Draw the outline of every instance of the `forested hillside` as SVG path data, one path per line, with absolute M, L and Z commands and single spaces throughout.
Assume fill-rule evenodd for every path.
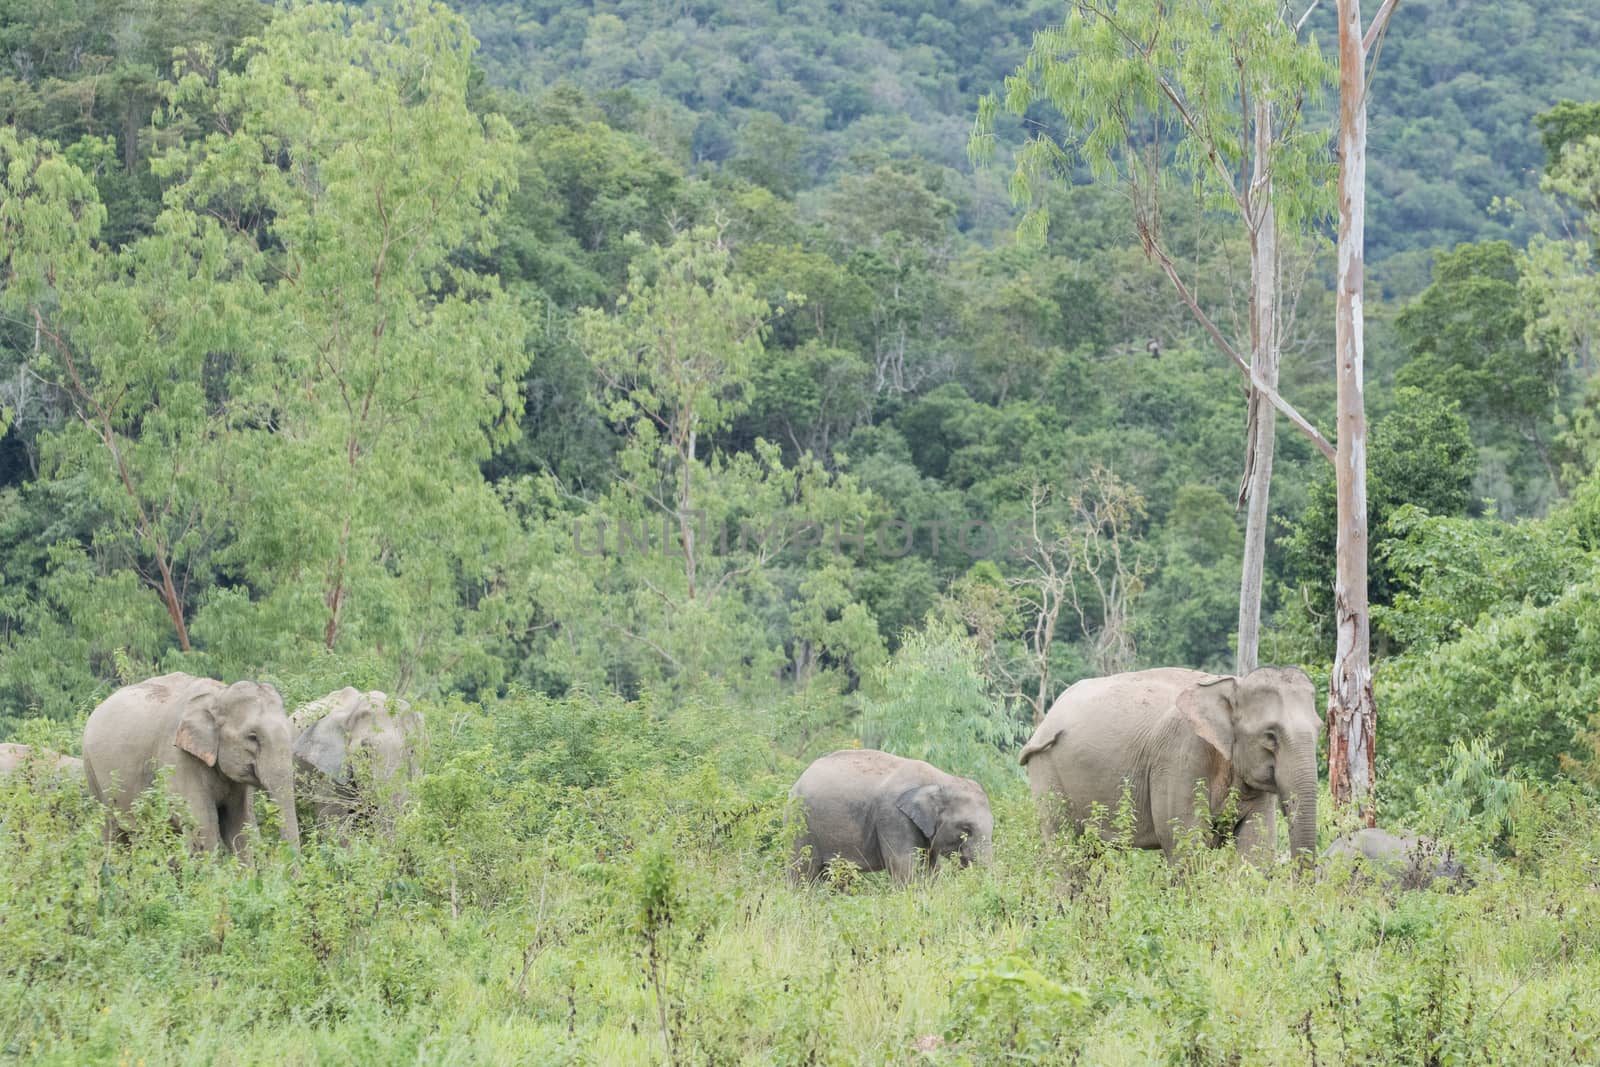
M 114 652 L 154 666 L 173 648 L 242 668 L 305 646 L 354 657 L 411 686 L 492 694 L 515 682 L 558 693 L 579 682 L 632 691 L 696 678 L 705 650 L 740 634 L 738 676 L 856 691 L 931 609 L 952 613 L 990 649 L 990 673 L 1025 691 L 1040 665 L 1009 603 L 1030 595 L 1000 547 L 962 542 L 962 524 L 1016 525 L 1043 492 L 1050 520 L 1113 548 L 1093 565 L 1050 650 L 1050 686 L 1113 664 L 1179 662 L 1220 668 L 1230 660 L 1243 417 L 1236 380 L 1138 246 L 1122 193 L 1093 183 L 1060 190 L 1045 243 L 1018 243 L 1001 169 L 971 170 L 964 143 L 976 100 L 1018 63 L 1049 6 L 605 8 L 466 5 L 477 38 L 465 106 L 486 121 L 483 147 L 424 143 L 413 166 L 443 182 L 471 157 L 477 200 L 435 220 L 401 283 L 415 334 L 385 334 L 368 374 L 396 365 L 420 385 L 370 425 L 340 428 L 340 407 L 268 411 L 250 396 L 352 387 L 348 369 L 309 358 L 377 312 L 339 305 L 298 306 L 314 292 L 255 279 L 282 255 L 310 270 L 278 202 L 243 197 L 219 219 L 262 262 L 197 260 L 185 294 L 160 269 L 217 214 L 212 139 L 252 113 L 209 88 L 247 62 L 270 11 L 248 0 L 197 0 L 163 13 L 102 1 L 15 7 L 0 30 L 18 60 L 4 85 L 15 136 L 47 138 L 93 193 L 38 183 L 37 194 L 70 198 L 76 223 L 52 239 L 91 241 L 80 312 L 58 267 L 47 290 L 29 290 L 14 256 L 5 368 L 10 429 L 0 447 L 8 553 L 0 568 L 8 655 L 0 685 L 13 707 L 65 715 L 111 676 Z M 1403 579 L 1388 561 L 1386 514 L 1410 503 L 1437 514 L 1539 515 L 1583 476 L 1562 420 L 1582 393 L 1582 323 L 1542 343 L 1526 327 L 1562 316 L 1539 299 L 1516 241 L 1454 252 L 1426 294 L 1373 310 L 1375 594 L 1385 606 Z M 1586 21 L 1517 3 L 1496 16 L 1409 3 L 1386 37 L 1374 107 L 1374 253 L 1430 258 L 1454 237 L 1523 232 L 1581 211 L 1582 197 L 1533 192 L 1544 150 L 1534 114 L 1596 75 Z M 1304 440 L 1288 437 L 1278 462 L 1268 584 L 1269 638 L 1295 659 L 1321 654 L 1320 597 L 1332 552 L 1331 486 Z M 1246 251 L 1222 221 L 1170 196 L 1166 235 L 1219 322 L 1243 322 Z M 1328 262 L 1308 258 L 1283 367 L 1287 394 L 1324 426 L 1330 414 Z M 658 542 L 679 512 L 697 514 L 714 542 L 706 560 L 595 553 L 578 535 L 646 523 Z M 361 142 L 365 123 L 337 93 L 291 134 L 263 113 L 262 143 Z M 649 309 L 683 303 L 685 336 L 714 353 L 693 377 L 645 345 Z M 203 371 L 207 403 L 149 439 L 145 410 L 169 410 L 163 380 Z M 341 238 L 336 272 L 383 270 L 385 212 Z M 107 377 L 76 372 L 70 330 L 130 352 Z M 330 483 L 317 537 L 288 538 L 269 523 Z M 398 519 L 437 529 L 429 512 L 479 516 L 452 542 L 407 543 Z M 258 333 L 259 300 L 315 327 L 298 342 Z M 309 220 L 345 194 L 315 181 L 293 192 Z M 1511 221 L 1460 208 L 1498 196 L 1531 205 Z M 309 461 L 327 433 L 346 443 L 343 473 Z M 459 353 L 428 339 L 467 310 L 481 340 L 449 330 Z M 305 459 L 277 455 L 286 419 L 301 419 Z M 172 331 L 178 308 L 200 308 L 213 333 Z M 903 522 L 912 540 L 886 556 L 876 531 Z M 801 531 L 752 546 L 740 524 Z M 83 611 L 121 620 L 112 630 L 74 625 Z M 247 336 L 266 349 L 218 362 Z M 368 416 L 384 399 L 383 378 L 368 383 Z M 222 263 L 248 288 L 223 296 Z M 450 499 L 426 488 L 450 469 Z M 1466 106 L 1474 84 L 1496 107 Z
M 524 90 L 567 80 L 598 97 L 612 114 L 642 109 L 637 126 L 663 152 L 686 166 L 712 162 L 785 194 L 832 183 L 870 159 L 915 157 L 965 172 L 965 142 L 977 94 L 996 89 L 1022 56 L 1034 31 L 1061 20 L 1065 4 L 915 0 L 877 4 L 813 2 L 540 4 L 465 0 L 461 5 L 483 45 L 482 64 L 490 81 Z M 1432 248 L 1501 237 L 1521 242 L 1550 218 L 1551 205 L 1537 190 L 1543 155 L 1530 119 L 1562 99 L 1587 100 L 1600 96 L 1600 28 L 1585 10 L 1541 0 L 1482 5 L 1442 0 L 1406 0 L 1383 43 L 1371 108 L 1373 215 L 1369 254 L 1385 282 L 1408 296 L 1425 284 Z M 988 241 L 998 232 L 994 186 L 963 182 L 979 199 L 960 219 L 960 228 Z M 1336 36 L 1331 6 L 1313 9 L 1308 25 L 1330 51 Z M 1497 199 L 1517 201 L 1521 209 L 1491 210 Z
M 1050 220 L 1039 240 L 1022 238 L 1008 180 L 1024 129 L 1076 135 L 1045 103 L 997 120 L 994 162 L 969 161 L 974 118 L 1064 6 L 978 3 L 263 4 L 250 0 L 0 0 L 0 736 L 78 753 L 86 715 L 116 687 L 168 671 L 272 683 L 289 709 L 346 685 L 404 696 L 419 708 L 433 743 L 406 816 L 342 850 L 317 837 L 298 862 L 260 842 L 255 878 L 168 854 L 158 834 L 112 850 L 79 800 L 0 785 L 0 899 L 25 901 L 28 922 L 0 919 L 0 1050 L 70 1063 L 148 1049 L 160 1061 L 270 1060 L 280 1026 L 317 1062 L 364 1033 L 378 1059 L 495 1059 L 712 1061 L 863 1062 L 936 1033 L 953 1062 L 1149 1059 L 1380 1062 L 1397 1047 L 1444 1063 L 1587 1054 L 1594 1017 L 1593 793 L 1600 771 L 1600 392 L 1592 384 L 1600 311 L 1600 28 L 1572 5 L 1406 0 L 1383 40 L 1372 97 L 1366 407 L 1381 811 L 1504 866 L 1465 900 L 1404 904 L 1197 859 L 1190 884 L 1093 841 L 1061 855 L 1040 844 L 1015 753 L 1053 698 L 1077 679 L 1158 665 L 1233 672 L 1243 545 L 1246 389 L 1142 244 L 1129 191 L 1074 159 L 1037 191 Z M 811 758 L 856 745 L 922 758 L 983 783 L 996 805 L 997 867 L 902 899 L 845 872 L 836 897 L 782 897 L 782 796 Z M 1332 468 L 1304 436 L 1280 429 L 1272 485 L 1261 661 L 1302 668 L 1323 694 L 1330 660 L 1335 498 Z M 1285 240 L 1281 393 L 1333 436 L 1331 224 L 1316 216 Z M 1250 247 L 1236 221 L 1174 180 L 1160 191 L 1160 239 L 1220 332 L 1248 350 Z M 1317 203 L 1332 164 L 1314 135 L 1303 200 Z M 1263 1032 L 1236 1005 L 1285 996 Z M 1307 129 L 1331 130 L 1333 95 L 1308 100 Z M 1331 46 L 1332 12 L 1317 10 L 1307 27 Z

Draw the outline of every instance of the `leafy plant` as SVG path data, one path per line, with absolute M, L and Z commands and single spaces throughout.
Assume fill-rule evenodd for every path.
M 978 651 L 967 636 L 952 623 L 930 616 L 924 628 L 904 635 L 899 651 L 876 672 L 874 694 L 861 699 L 861 735 L 866 745 L 909 758 L 925 760 L 952 773 L 974 777 L 992 792 L 1017 779 L 1017 772 L 1006 757 L 1023 732 L 1002 701 L 989 691 L 982 673 Z

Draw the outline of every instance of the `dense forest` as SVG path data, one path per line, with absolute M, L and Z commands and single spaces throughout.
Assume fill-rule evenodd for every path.
M 1592 887 L 1600 746 L 1600 388 L 1591 384 L 1600 311 L 1600 22 L 1554 0 L 1406 0 L 1384 36 L 1372 85 L 1367 290 L 1369 506 L 1380 817 L 1445 834 L 1503 864 L 1470 902 L 1337 897 L 1207 860 L 1174 889 L 1140 856 L 1112 850 L 1059 904 L 1014 754 L 1052 698 L 1076 679 L 1154 665 L 1232 671 L 1244 527 L 1245 388 L 1141 244 L 1136 195 L 1077 158 L 1040 195 L 1048 227 L 1020 234 L 1011 153 L 1036 129 L 1070 141 L 1069 122 L 1046 105 L 997 119 L 995 161 L 972 163 L 974 116 L 1071 4 L 958 1 L 335 4 L 246 0 L 0 0 L 0 737 L 76 752 L 87 713 L 118 686 L 167 671 L 272 682 L 289 708 L 347 684 L 404 695 L 425 712 L 433 745 L 414 809 L 389 840 L 261 857 L 250 880 L 146 842 L 111 858 L 80 798 L 0 794 L 0 884 L 26 922 L 0 917 L 0 1051 L 63 1062 L 268 1062 L 288 1032 L 314 1063 L 362 1042 L 373 1062 L 449 1061 L 982 1062 L 1128 1061 L 1383 1062 L 1400 1047 L 1437 1063 L 1592 1055 L 1595 984 L 1574 971 L 1600 938 Z M 810 758 L 854 744 L 920 757 L 983 782 L 996 808 L 998 862 L 905 898 L 851 884 L 831 899 L 779 893 L 781 797 Z M 1272 489 L 1261 658 L 1328 678 L 1335 523 L 1333 470 L 1304 437 L 1281 431 Z M 1289 248 L 1281 391 L 1330 436 L 1334 415 L 1332 222 L 1322 207 Z M 1160 190 L 1162 236 L 1214 323 L 1246 335 L 1250 249 L 1225 214 L 1174 180 Z M 1332 130 L 1338 100 L 1327 86 L 1304 102 L 1307 130 Z M 1231 1001 L 1284 995 L 1267 1033 Z M 1335 15 L 1323 4 L 1301 35 L 1331 48 Z M 1520 892 L 1539 902 L 1497 943 Z

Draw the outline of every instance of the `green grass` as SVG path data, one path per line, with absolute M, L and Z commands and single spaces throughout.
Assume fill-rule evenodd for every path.
M 1103 1064 L 1596 1063 L 1600 1044 L 1600 807 L 1574 793 L 1535 794 L 1513 834 L 1513 854 L 1468 894 L 1398 893 L 1257 871 L 1222 852 L 1197 854 L 1171 869 L 1155 854 L 1081 848 L 1045 850 L 1022 784 L 996 796 L 996 862 L 895 891 L 880 874 L 853 880 L 846 889 L 791 889 L 784 880 L 780 798 L 799 764 L 774 755 L 761 732 L 720 731 L 721 742 L 661 750 L 657 766 L 526 770 L 555 731 L 583 729 L 582 707 L 532 703 L 486 714 L 435 711 L 429 773 L 393 836 L 340 848 L 310 840 L 297 860 L 264 838 L 249 861 L 180 856 L 154 803 L 132 847 L 103 846 L 93 803 L 72 793 L 0 785 L 0 1057 L 50 1064 L 651 1064 L 694 1064 L 1065 1063 Z M 612 706 L 590 722 L 621 730 L 627 717 Z

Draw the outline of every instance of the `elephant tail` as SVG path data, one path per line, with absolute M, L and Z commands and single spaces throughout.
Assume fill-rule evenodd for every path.
M 1059 728 L 1045 733 L 1037 732 L 1024 747 L 1019 754 L 1018 763 L 1025 766 L 1033 756 L 1052 747 L 1059 739 L 1061 732 Z

